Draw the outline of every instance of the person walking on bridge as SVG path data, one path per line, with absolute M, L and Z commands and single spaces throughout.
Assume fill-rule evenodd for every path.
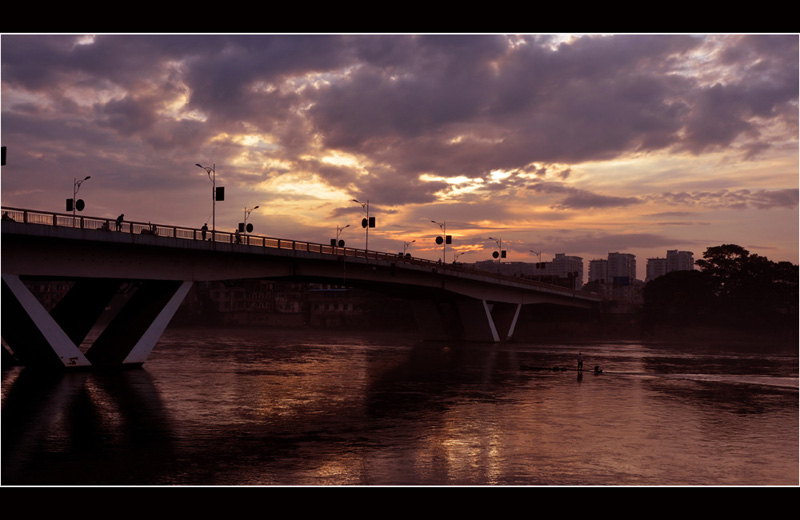
M 122 222 L 124 218 L 124 214 L 121 214 L 117 217 L 116 222 L 116 229 L 117 231 L 121 231 L 122 227 Z

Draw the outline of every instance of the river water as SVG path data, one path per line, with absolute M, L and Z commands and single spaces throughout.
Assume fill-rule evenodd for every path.
M 655 344 L 632 342 L 537 344 L 511 342 L 503 344 L 421 343 L 413 336 L 332 333 L 323 331 L 203 330 L 168 329 L 143 369 L 48 376 L 13 366 L 2 371 L 2 485 L 367 486 L 491 486 L 661 486 L 798 485 L 798 347 Z M 575 370 L 579 351 L 584 358 L 584 371 Z

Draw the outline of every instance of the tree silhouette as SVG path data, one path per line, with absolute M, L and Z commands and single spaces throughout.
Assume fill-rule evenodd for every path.
M 721 326 L 731 330 L 749 330 L 764 333 L 798 334 L 798 266 L 787 262 L 776 263 L 734 244 L 724 244 L 708 248 L 701 259 L 695 262 L 701 271 L 680 271 L 667 274 L 648 283 L 644 290 L 644 314 L 648 324 L 691 325 L 703 324 Z

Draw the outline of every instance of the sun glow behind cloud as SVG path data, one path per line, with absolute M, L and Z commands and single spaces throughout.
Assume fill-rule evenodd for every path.
M 207 199 L 206 181 L 185 184 L 185 170 L 197 162 L 217 164 L 218 181 L 227 187 L 225 203 L 217 206 L 220 219 L 239 219 L 242 206 L 262 205 L 251 217 L 257 223 L 281 215 L 269 228 L 271 234 L 327 239 L 331 222 L 357 229 L 362 215 L 352 198 L 369 198 L 380 225 L 370 232 L 370 247 L 393 249 L 416 238 L 415 251 L 440 254 L 430 243 L 437 230 L 430 220 L 447 221 L 465 261 L 480 260 L 490 248 L 485 236 L 503 235 L 517 260 L 530 260 L 529 249 L 589 257 L 602 254 L 603 237 L 643 258 L 663 249 L 695 249 L 697 254 L 714 242 L 755 243 L 765 236 L 780 237 L 783 255 L 797 255 L 796 223 L 785 222 L 796 213 L 798 159 L 797 38 L 738 35 L 563 35 L 455 36 L 355 35 L 149 36 L 3 36 L 3 99 L 4 145 L 10 145 L 15 161 L 4 168 L 3 191 L 13 205 L 52 208 L 63 206 L 62 192 L 40 190 L 43 185 L 62 186 L 89 170 L 93 179 L 85 188 L 94 210 L 134 204 L 146 219 L 190 224 L 197 219 L 194 201 Z M 183 197 L 159 203 L 157 193 L 174 195 L 178 189 Z M 133 200 L 148 192 L 148 205 Z

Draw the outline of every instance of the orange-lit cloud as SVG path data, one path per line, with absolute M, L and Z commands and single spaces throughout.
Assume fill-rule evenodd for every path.
M 771 259 L 798 262 L 798 37 L 794 35 L 98 35 L 12 35 L 2 35 L 2 144 L 8 148 L 8 164 L 2 168 L 2 204 L 60 212 L 71 193 L 73 178 L 93 176 L 81 189 L 90 215 L 114 216 L 122 211 L 133 220 L 200 226 L 211 218 L 210 179 L 194 164 L 215 165 L 218 184 L 226 187 L 226 200 L 216 206 L 217 228 L 233 230 L 246 207 L 260 206 L 250 217 L 257 233 L 327 243 L 339 227 L 351 224 L 343 234 L 348 246 L 363 247 L 362 208 L 351 199 L 367 200 L 379 226 L 370 232 L 370 248 L 396 252 L 411 242 L 410 253 L 435 259 L 442 253 L 432 240 L 442 231 L 430 221 L 445 222 L 460 261 L 487 260 L 494 245 L 487 238 L 501 236 L 512 260 L 532 261 L 535 251 L 582 256 L 586 262 L 615 250 L 637 254 L 640 273 L 648 257 L 663 256 L 667 249 L 693 250 L 697 259 L 707 247 L 734 242 Z

